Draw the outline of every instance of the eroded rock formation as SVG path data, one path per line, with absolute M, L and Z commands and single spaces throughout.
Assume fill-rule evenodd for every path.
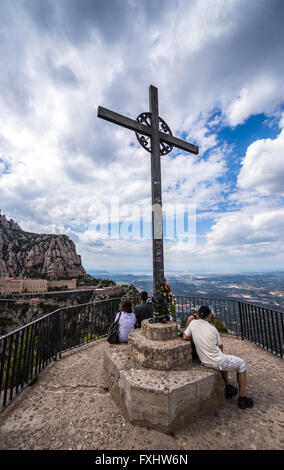
M 74 242 L 65 235 L 39 234 L 26 232 L 21 229 L 17 223 L 12 220 L 7 220 L 5 216 L 0 214 L 0 274 L 7 274 L 11 276 L 21 277 L 25 276 L 30 277 L 47 277 L 51 279 L 60 277 L 67 278 L 71 278 L 86 274 L 81 262 L 81 256 L 76 253 L 76 248 Z

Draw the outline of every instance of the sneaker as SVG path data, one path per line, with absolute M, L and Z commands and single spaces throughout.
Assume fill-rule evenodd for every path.
M 238 389 L 230 384 L 225 387 L 225 397 L 228 399 L 230 399 L 238 393 Z
M 241 409 L 252 408 L 254 405 L 254 403 L 252 399 L 248 397 L 244 396 L 246 397 L 239 397 L 238 400 L 238 407 Z

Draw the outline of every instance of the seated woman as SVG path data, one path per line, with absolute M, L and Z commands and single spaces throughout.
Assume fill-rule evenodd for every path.
M 118 323 L 119 333 L 119 343 L 123 342 L 127 343 L 128 341 L 128 334 L 132 331 L 134 330 L 135 325 L 136 321 L 136 317 L 134 313 L 133 312 L 133 307 L 131 301 L 127 299 L 126 299 L 122 301 L 122 302 L 120 310 L 121 313 L 120 318 Z M 119 311 L 116 315 L 115 320 L 117 320 L 119 316 Z
M 198 319 L 198 313 L 190 313 L 190 314 L 187 318 L 186 323 L 185 321 L 184 332 L 185 330 L 188 326 L 190 322 L 194 319 Z

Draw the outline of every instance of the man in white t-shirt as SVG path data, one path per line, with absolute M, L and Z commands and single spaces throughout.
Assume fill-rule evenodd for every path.
M 188 340 L 192 339 L 195 345 L 197 353 L 202 364 L 206 367 L 215 369 L 220 371 L 225 383 L 225 395 L 228 399 L 237 394 L 238 390 L 229 383 L 228 371 L 232 370 L 236 371 L 239 390 L 238 407 L 242 409 L 251 408 L 253 407 L 253 400 L 245 395 L 246 379 L 246 367 L 244 361 L 239 357 L 232 355 L 227 355 L 223 353 L 223 347 L 218 330 L 210 322 L 212 314 L 208 306 L 205 306 L 200 307 L 198 315 L 199 319 L 194 319 L 190 322 L 183 335 L 183 339 Z

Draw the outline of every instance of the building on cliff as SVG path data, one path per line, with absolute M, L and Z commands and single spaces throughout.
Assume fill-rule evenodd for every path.
M 0 294 L 5 295 L 27 293 L 43 293 L 47 292 L 48 288 L 65 287 L 68 289 L 76 289 L 77 285 L 77 279 L 68 280 L 47 281 L 46 279 L 32 279 L 12 278 L 8 278 L 2 277 L 0 280 Z

